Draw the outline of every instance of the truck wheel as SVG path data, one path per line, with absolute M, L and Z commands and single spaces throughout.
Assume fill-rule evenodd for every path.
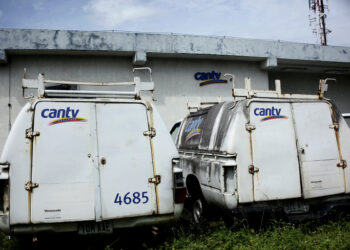
M 193 201 L 192 208 L 192 212 L 193 220 L 195 224 L 201 224 L 205 222 L 205 211 L 206 209 L 205 204 L 201 198 L 195 198 Z

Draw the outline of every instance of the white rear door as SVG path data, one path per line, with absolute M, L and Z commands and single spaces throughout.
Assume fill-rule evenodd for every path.
M 101 193 L 102 215 L 102 219 L 109 219 L 123 217 L 132 217 L 156 213 L 157 209 L 155 187 L 153 183 L 149 183 L 148 179 L 154 176 L 153 172 L 152 155 L 150 144 L 150 140 L 148 136 L 144 136 L 144 132 L 149 130 L 146 107 L 142 104 L 96 104 L 97 126 L 99 160 Z
M 70 221 L 95 220 L 94 184 L 93 179 L 93 163 L 91 159 L 91 153 L 95 151 L 95 139 L 92 135 L 91 122 L 95 122 L 92 117 L 94 114 L 94 104 L 82 103 L 39 102 L 35 108 L 34 131 L 40 131 L 40 136 L 34 137 L 33 142 L 32 183 L 37 183 L 38 187 L 33 189 L 31 193 L 31 219 L 33 223 L 45 223 Z
M 298 142 L 298 148 L 301 165 L 301 171 L 303 190 L 303 194 L 305 198 L 309 198 L 323 196 L 345 192 L 344 177 L 344 173 L 342 168 L 336 166 L 340 161 L 339 152 L 332 120 L 329 105 L 326 103 L 295 103 L 293 106 Z
M 250 124 L 256 127 L 251 132 L 251 138 L 252 160 L 255 172 L 252 175 L 253 187 L 253 191 L 254 201 L 260 201 L 284 199 L 300 197 L 301 193 L 298 158 L 296 147 L 295 134 L 293 124 L 293 119 L 291 111 L 291 105 L 288 103 L 274 103 L 254 102 L 250 104 Z

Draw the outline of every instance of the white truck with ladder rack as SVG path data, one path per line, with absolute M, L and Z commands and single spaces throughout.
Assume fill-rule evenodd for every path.
M 318 95 L 282 94 L 279 79 L 275 83 L 276 90 L 251 90 L 250 78 L 245 78 L 245 89 L 234 88 L 234 75 L 228 75 L 233 84 L 233 101 L 222 102 L 210 107 L 189 106 L 196 109 L 181 122 L 176 141 L 180 156 L 180 166 L 183 170 L 188 191 L 192 199 L 193 216 L 195 221 L 200 222 L 206 209 L 206 205 L 210 204 L 222 209 L 232 215 L 251 212 L 280 211 L 293 220 L 320 218 L 336 206 L 350 206 L 350 170 L 346 163 L 350 158 L 350 130 L 342 115 L 333 103 L 324 97 L 324 93 L 327 89 L 329 79 L 320 80 Z
M 26 89 L 38 89 L 38 96 L 25 105 L 19 114 L 9 134 L 0 159 L 0 229 L 7 232 L 18 233 L 33 233 L 45 231 L 63 232 L 70 231 L 77 231 L 81 234 L 102 233 L 111 233 L 114 228 L 120 228 L 154 224 L 172 221 L 180 216 L 186 192 L 183 182 L 181 169 L 176 167 L 178 156 L 176 148 L 161 117 L 151 102 L 141 99 L 141 91 L 153 91 L 154 87 L 150 68 L 142 68 L 150 70 L 150 82 L 141 82 L 139 77 L 134 77 L 134 82 L 119 82 L 99 83 L 47 80 L 42 73 L 37 79 L 23 79 L 23 96 Z M 48 88 L 51 84 L 59 84 L 81 86 L 133 86 L 135 91 L 63 90 Z

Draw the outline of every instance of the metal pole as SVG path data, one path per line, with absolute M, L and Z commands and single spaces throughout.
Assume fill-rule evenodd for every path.
M 326 29 L 325 20 L 325 14 L 323 0 L 320 0 L 320 4 L 319 8 L 320 7 L 321 23 L 322 27 L 321 42 L 322 45 L 327 45 Z

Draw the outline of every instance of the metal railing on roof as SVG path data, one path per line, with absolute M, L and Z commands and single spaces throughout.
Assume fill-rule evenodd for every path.
M 275 90 L 256 90 L 251 88 L 251 80 L 249 77 L 245 78 L 245 88 L 235 88 L 235 76 L 231 74 L 224 74 L 228 78 L 228 82 L 232 82 L 232 95 L 234 98 L 237 97 L 254 98 L 252 97 L 261 98 L 269 98 L 292 99 L 320 99 L 324 98 L 324 94 L 328 89 L 328 81 L 337 81 L 332 78 L 320 79 L 319 84 L 318 95 L 296 94 L 285 94 L 281 92 L 281 84 L 280 80 L 275 80 Z
M 73 81 L 55 80 L 51 80 L 45 79 L 44 73 L 39 74 L 37 79 L 26 79 L 25 76 L 22 80 L 22 89 L 24 98 L 33 98 L 35 95 L 25 96 L 25 89 L 37 89 L 39 98 L 50 97 L 82 97 L 86 98 L 107 97 L 121 98 L 132 99 L 141 99 L 141 91 L 151 91 L 153 96 L 154 87 L 154 83 L 152 79 L 152 73 L 151 69 L 147 67 L 142 68 L 133 68 L 133 73 L 137 70 L 148 70 L 150 75 L 150 82 L 141 82 L 140 77 L 136 76 L 134 77 L 134 81 L 130 82 L 87 82 Z M 82 86 L 134 86 L 134 91 L 119 91 L 109 90 L 105 91 L 97 90 L 70 90 L 48 89 L 46 87 L 53 84 Z

